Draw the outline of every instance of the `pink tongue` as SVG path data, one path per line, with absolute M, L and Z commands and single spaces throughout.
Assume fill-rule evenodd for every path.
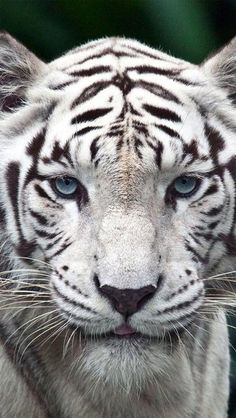
M 114 333 L 114 334 L 123 336 L 128 335 L 134 334 L 136 331 L 131 327 L 127 324 L 123 324 L 119 326 L 113 331 Z

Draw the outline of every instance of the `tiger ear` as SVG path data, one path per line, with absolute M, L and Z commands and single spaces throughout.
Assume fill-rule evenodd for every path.
M 215 85 L 224 89 L 228 92 L 228 96 L 236 106 L 236 37 L 234 37 L 227 45 L 222 48 L 215 54 L 203 62 L 202 66 L 208 78 L 211 78 L 214 84 Z
M 41 72 L 43 71 L 45 64 L 19 42 L 7 33 L 3 32 L 0 32 L 0 111 L 4 112 L 13 110 L 21 104 L 25 97 L 27 89 L 34 81 Z

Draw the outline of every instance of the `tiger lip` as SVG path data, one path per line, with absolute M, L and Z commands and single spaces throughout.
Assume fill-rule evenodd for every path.
M 137 333 L 138 332 L 129 325 L 124 323 L 113 330 L 113 332 L 115 335 L 122 336 L 127 336 L 132 335 Z

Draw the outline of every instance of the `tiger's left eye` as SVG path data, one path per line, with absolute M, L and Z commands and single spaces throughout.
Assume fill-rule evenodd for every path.
M 172 189 L 179 197 L 185 197 L 189 196 L 195 191 L 196 191 L 200 183 L 198 178 L 192 176 L 188 176 L 184 175 L 177 178 L 176 179 L 173 184 Z
M 69 198 L 73 196 L 76 191 L 78 187 L 78 182 L 75 178 L 66 176 L 62 176 L 64 177 L 59 177 L 53 180 L 53 185 L 54 191 L 62 197 L 67 198 Z

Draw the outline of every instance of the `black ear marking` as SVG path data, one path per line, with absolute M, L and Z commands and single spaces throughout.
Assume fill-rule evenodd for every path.
M 41 61 L 32 53 L 20 43 L 6 32 L 0 32 L 0 111 L 5 112 L 14 110 L 22 104 L 26 95 L 26 90 L 44 69 L 45 64 Z

